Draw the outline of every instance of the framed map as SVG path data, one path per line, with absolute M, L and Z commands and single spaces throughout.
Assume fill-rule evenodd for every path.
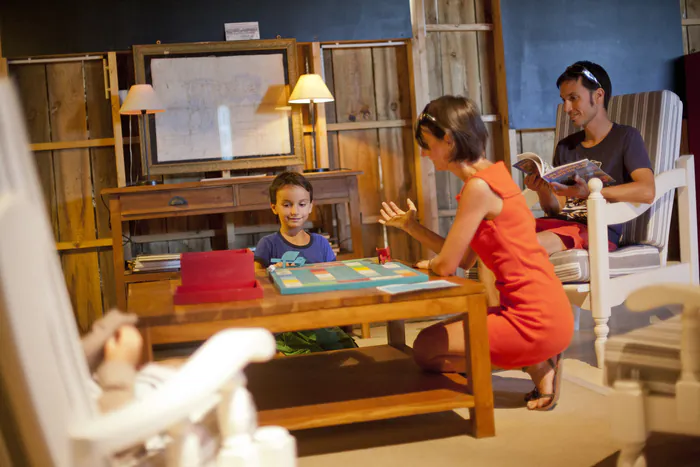
M 151 84 L 165 108 L 165 112 L 147 116 L 149 128 L 145 136 L 150 149 L 147 163 L 152 174 L 195 172 L 303 165 L 301 112 L 298 107 L 292 108 L 286 103 L 297 79 L 296 44 L 295 39 L 282 39 L 163 45 L 134 46 L 134 59 L 137 82 Z

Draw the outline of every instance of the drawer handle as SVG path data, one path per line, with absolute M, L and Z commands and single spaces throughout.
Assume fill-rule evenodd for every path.
M 180 196 L 175 196 L 169 200 L 169 206 L 186 206 L 188 205 L 188 201 L 184 198 Z

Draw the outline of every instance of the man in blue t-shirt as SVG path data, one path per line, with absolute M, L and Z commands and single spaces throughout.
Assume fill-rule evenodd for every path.
M 608 116 L 607 110 L 612 90 L 609 76 L 601 66 L 587 61 L 579 61 L 567 68 L 556 81 L 565 110 L 574 125 L 584 129 L 561 140 L 556 147 L 553 165 L 557 166 L 585 159 L 599 163 L 602 170 L 609 174 L 616 182 L 604 188 L 601 193 L 608 202 L 652 203 L 655 196 L 655 182 L 649 156 L 639 131 L 632 127 L 613 123 Z M 537 175 L 528 175 L 525 179 L 525 185 L 538 194 L 540 205 L 548 216 L 537 220 L 538 239 L 550 255 L 556 252 L 571 249 L 588 249 L 588 240 L 586 200 L 590 193 L 586 182 L 577 177 L 576 185 L 570 186 L 555 183 L 549 184 Z M 622 229 L 622 225 L 611 225 L 608 229 L 609 250 L 617 249 Z

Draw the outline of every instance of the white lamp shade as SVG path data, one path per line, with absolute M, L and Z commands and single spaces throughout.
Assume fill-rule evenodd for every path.
M 314 102 L 319 103 L 330 102 L 334 101 L 334 98 L 319 74 L 303 74 L 298 80 L 288 102 L 291 104 L 301 104 Z
M 144 113 L 151 114 L 165 111 L 164 107 L 155 92 L 152 86 L 148 84 L 138 84 L 131 87 L 123 104 L 120 110 L 120 114 L 129 115 L 136 115 Z

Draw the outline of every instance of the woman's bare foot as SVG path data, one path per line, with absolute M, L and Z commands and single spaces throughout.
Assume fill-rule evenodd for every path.
M 537 391 L 541 394 L 553 394 L 554 388 L 555 371 L 551 364 L 547 361 L 527 367 L 526 370 L 535 384 Z M 532 410 L 546 406 L 552 401 L 553 397 L 538 397 L 527 402 L 527 409 Z

